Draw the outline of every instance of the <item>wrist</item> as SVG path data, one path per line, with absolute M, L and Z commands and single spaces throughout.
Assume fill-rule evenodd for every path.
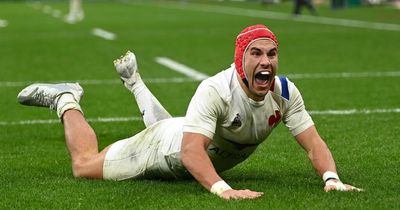
M 334 179 L 340 181 L 339 177 L 338 177 L 337 173 L 330 171 L 326 171 L 323 175 L 322 177 L 325 183 L 330 180 Z
M 210 192 L 212 193 L 220 196 L 221 194 L 227 190 L 232 189 L 225 181 L 221 180 L 216 182 L 211 186 Z

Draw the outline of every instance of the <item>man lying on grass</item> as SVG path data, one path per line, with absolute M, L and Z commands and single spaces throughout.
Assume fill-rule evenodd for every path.
M 285 77 L 276 76 L 278 64 L 278 41 L 274 34 L 264 25 L 254 25 L 246 28 L 237 36 L 234 63 L 227 69 L 203 81 L 199 86 L 190 103 L 185 117 L 172 117 L 146 87 L 139 74 L 135 55 L 130 52 L 113 63 L 125 86 L 135 97 L 143 117 L 146 129 L 132 137 L 115 142 L 99 152 L 96 135 L 84 118 L 79 102 L 83 94 L 82 88 L 77 84 L 34 84 L 27 87 L 18 94 L 20 104 L 49 107 L 56 111 L 64 126 L 66 142 L 72 161 L 73 176 L 80 177 L 119 180 L 142 178 L 182 178 L 192 176 L 209 191 L 225 199 L 252 199 L 262 196 L 262 192 L 250 190 L 233 189 L 219 176 L 220 172 L 227 170 L 247 159 L 281 121 L 285 124 L 300 145 L 305 149 L 313 166 L 325 183 L 324 191 L 361 191 L 361 189 L 342 183 L 337 175 L 335 163 L 330 151 L 319 135 L 310 116 L 306 110 L 300 93 L 296 86 Z

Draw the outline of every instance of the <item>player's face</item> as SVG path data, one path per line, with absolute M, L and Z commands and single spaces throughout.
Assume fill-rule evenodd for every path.
M 257 100 L 263 100 L 266 95 L 270 89 L 277 71 L 278 63 L 278 51 L 277 47 L 273 41 L 268 39 L 262 39 L 255 41 L 250 45 L 245 53 L 244 58 L 244 70 L 246 74 L 249 84 L 248 93 L 250 98 Z

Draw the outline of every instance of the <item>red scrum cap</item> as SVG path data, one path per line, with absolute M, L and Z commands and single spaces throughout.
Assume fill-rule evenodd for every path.
M 258 39 L 268 39 L 272 40 L 278 47 L 278 41 L 276 37 L 271 30 L 269 30 L 266 26 L 259 24 L 257 25 L 253 25 L 246 28 L 240 32 L 236 39 L 236 44 L 234 60 L 235 66 L 237 71 L 242 79 L 246 84 L 247 86 L 247 82 L 246 75 L 243 68 L 243 61 L 244 55 L 249 45 L 253 42 Z

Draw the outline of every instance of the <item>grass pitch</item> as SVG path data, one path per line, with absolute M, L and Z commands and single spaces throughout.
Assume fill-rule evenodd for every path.
M 0 105 L 1 109 L 0 126 L 0 167 L 0 209 L 123 209 L 128 208 L 139 209 L 400 209 L 398 190 L 400 186 L 398 149 L 400 145 L 398 138 L 399 100 L 400 31 L 304 22 L 290 17 L 292 3 L 264 6 L 257 3 L 202 1 L 175 2 L 161 1 L 84 1 L 85 21 L 72 25 L 43 12 L 45 5 L 66 15 L 69 3 L 62 1 L 37 2 L 0 2 L 0 18 L 7 21 L 7 27 L 0 27 Z M 312 115 L 318 130 L 329 146 L 337 163 L 339 174 L 344 182 L 366 189 L 364 193 L 323 192 L 323 182 L 314 172 L 303 150 L 297 145 L 284 126 L 280 125 L 264 144 L 249 159 L 232 170 L 222 173 L 222 177 L 234 188 L 246 188 L 265 192 L 264 197 L 251 201 L 225 201 L 209 193 L 193 180 L 166 181 L 158 180 L 140 180 L 119 182 L 73 178 L 61 124 L 38 120 L 56 120 L 56 114 L 44 109 L 20 106 L 16 101 L 16 95 L 29 82 L 80 81 L 86 92 L 81 104 L 97 134 L 101 149 L 117 140 L 133 135 L 145 127 L 141 121 L 97 122 L 97 118 L 137 117 L 141 116 L 132 97 L 119 82 L 111 61 L 130 49 L 136 52 L 142 77 L 146 80 L 184 78 L 182 74 L 172 71 L 154 61 L 155 57 L 167 57 L 210 75 L 228 67 L 233 59 L 235 35 L 247 25 L 265 23 L 275 32 L 280 42 L 280 75 L 288 75 L 301 91 L 308 111 L 338 111 L 342 115 L 335 115 L 328 112 Z M 173 115 L 182 117 L 199 81 L 179 83 L 147 83 L 150 89 Z M 318 8 L 320 17 L 326 17 L 384 23 L 400 25 L 400 11 L 388 7 L 349 8 L 341 11 L 331 11 L 323 5 Z M 287 15 L 283 18 L 250 17 L 243 9 L 251 13 L 272 11 Z M 94 36 L 91 32 L 95 27 L 115 33 L 116 37 L 113 41 Z M 238 14 L 226 14 L 233 8 L 243 12 Z M 317 78 L 305 77 L 306 74 L 326 76 Z M 363 111 L 344 115 L 344 111 Z

